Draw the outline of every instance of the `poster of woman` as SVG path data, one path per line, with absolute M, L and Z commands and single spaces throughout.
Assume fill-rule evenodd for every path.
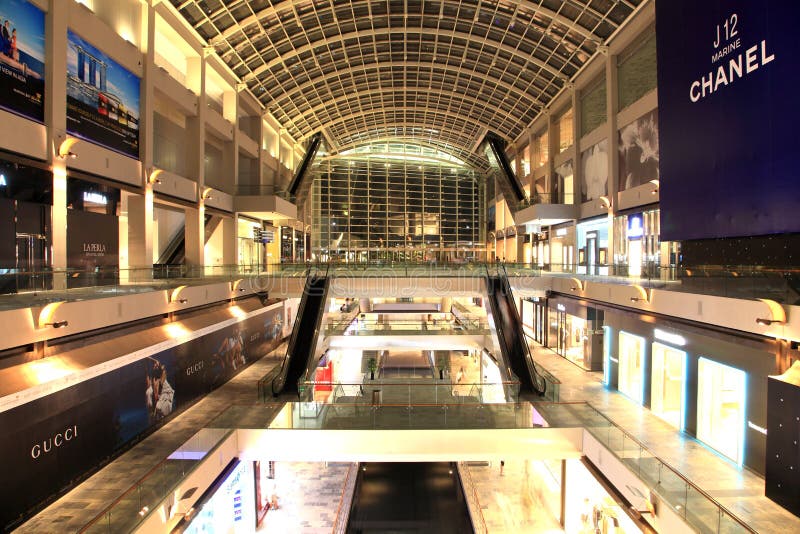
M 45 30 L 45 13 L 25 0 L 0 0 L 0 107 L 12 112 L 40 122 L 44 120 L 44 100 L 45 54 L 44 50 Z

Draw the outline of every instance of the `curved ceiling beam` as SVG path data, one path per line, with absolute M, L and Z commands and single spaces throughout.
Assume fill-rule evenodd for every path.
M 424 29 L 412 29 L 397 27 L 382 28 L 366 30 L 358 30 L 321 39 L 290 50 L 285 54 L 277 56 L 269 62 L 258 67 L 242 79 L 246 82 L 251 81 L 274 67 L 282 65 L 288 60 L 308 52 L 312 52 L 317 47 L 340 43 L 350 40 L 359 40 L 365 37 L 374 37 L 386 35 L 403 35 L 425 33 Z M 569 80 L 567 76 L 545 62 L 508 45 L 503 43 L 469 33 L 453 30 L 444 30 L 440 29 L 435 32 L 436 37 L 447 37 L 453 39 L 461 39 L 479 44 L 481 48 L 487 44 L 519 59 L 524 64 L 529 62 L 546 71 L 555 78 L 565 82 Z M 439 44 L 438 40 L 431 44 Z
M 354 98 L 359 99 L 359 106 L 361 103 L 361 98 L 372 95 L 381 94 L 396 93 L 403 94 L 406 89 L 410 91 L 418 91 L 433 95 L 437 95 L 447 97 L 447 102 L 456 104 L 460 101 L 466 101 L 470 103 L 473 108 L 480 108 L 487 109 L 487 102 L 478 98 L 455 93 L 447 90 L 416 88 L 376 88 L 374 89 L 367 89 L 362 95 L 360 91 L 350 92 L 345 94 L 331 101 L 325 101 L 311 109 L 308 113 L 316 117 L 318 112 L 326 108 L 344 103 Z M 444 109 L 437 107 L 432 108 L 422 106 L 416 109 L 423 111 L 445 112 L 450 106 Z M 493 111 L 487 110 L 489 114 L 495 113 L 496 114 L 498 110 Z M 518 120 L 511 117 L 505 120 Z
M 506 0 L 506 3 L 512 4 L 519 8 L 525 8 L 540 13 L 580 35 L 585 39 L 599 43 L 600 39 L 593 31 L 581 26 L 575 21 L 551 9 L 528 0 Z M 214 45 L 235 35 L 238 30 L 244 31 L 247 27 L 257 24 L 263 19 L 277 16 L 280 11 L 294 9 L 295 4 L 301 4 L 299 1 L 281 3 L 276 6 L 272 5 L 243 19 L 236 24 L 232 25 L 210 41 L 210 44 Z M 223 7 L 208 16 L 212 21 L 221 14 L 227 12 L 227 8 Z M 449 3 L 456 4 L 461 4 L 456 0 Z M 606 21 L 613 25 L 612 21 Z
M 458 66 L 450 65 L 446 63 L 436 63 L 412 61 L 392 62 L 390 67 L 417 68 L 426 68 L 431 71 L 440 70 L 457 73 L 458 75 L 471 76 L 483 81 L 488 81 L 505 90 L 507 94 L 512 93 L 519 95 L 519 99 L 527 99 L 533 102 L 541 108 L 546 107 L 539 99 L 504 81 L 496 78 L 481 78 L 481 74 L 477 71 Z M 311 78 L 306 82 L 290 91 L 285 91 L 284 95 L 291 98 L 293 94 L 304 93 L 313 87 L 325 83 L 330 79 L 372 69 L 389 68 L 389 64 L 377 62 L 367 63 L 336 70 L 324 76 Z M 270 97 L 273 101 L 284 97 Z
M 383 115 L 410 112 L 414 113 L 422 111 L 420 108 L 407 106 L 394 107 L 389 110 L 374 110 L 353 112 L 339 117 L 322 125 L 326 129 L 352 119 L 356 119 L 369 116 L 379 116 Z M 467 124 L 473 124 L 487 129 L 491 131 L 493 129 L 488 125 L 471 117 L 448 111 L 434 110 L 425 110 L 424 113 L 445 118 L 455 118 L 460 120 Z M 380 122 L 381 126 L 404 124 L 419 125 L 429 129 L 433 129 L 444 130 L 451 133 L 455 136 L 460 132 L 464 136 L 465 132 L 452 128 L 447 128 L 446 124 L 434 124 L 430 122 L 408 121 L 386 121 Z M 469 150 L 471 147 L 464 146 L 465 150 Z
M 411 145 L 417 145 L 436 150 L 481 167 L 488 167 L 488 161 L 484 161 L 480 154 L 475 153 L 458 146 L 442 141 L 438 141 L 434 139 L 402 135 L 400 136 L 391 136 L 371 138 L 365 141 L 350 142 L 339 147 L 335 154 L 339 154 L 347 150 L 355 149 L 361 146 L 393 142 L 393 143 L 400 142 Z

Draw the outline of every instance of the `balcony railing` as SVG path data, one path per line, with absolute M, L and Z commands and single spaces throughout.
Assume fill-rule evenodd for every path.
M 285 188 L 274 185 L 245 185 L 241 184 L 236 186 L 235 193 L 236 196 L 277 196 L 290 202 L 294 202 L 294 198 Z

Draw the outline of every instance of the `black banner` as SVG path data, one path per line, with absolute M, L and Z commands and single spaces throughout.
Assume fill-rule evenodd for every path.
M 8 529 L 43 501 L 68 488 L 87 473 L 132 442 L 149 433 L 202 396 L 225 383 L 250 363 L 262 357 L 279 344 L 284 320 L 282 306 L 272 310 L 137 361 L 118 369 L 0 414 L 0 467 L 3 473 L 3 483 L 0 487 L 0 526 Z

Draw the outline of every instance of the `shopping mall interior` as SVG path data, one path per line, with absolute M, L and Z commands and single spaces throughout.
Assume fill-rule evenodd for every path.
M 793 89 L 800 84 L 792 22 L 800 19 L 800 4 L 780 1 L 589 0 L 0 0 L 0 354 L 0 529 L 18 532 L 155 533 L 246 532 L 711 533 L 800 531 L 800 196 L 791 134 L 800 120 Z

